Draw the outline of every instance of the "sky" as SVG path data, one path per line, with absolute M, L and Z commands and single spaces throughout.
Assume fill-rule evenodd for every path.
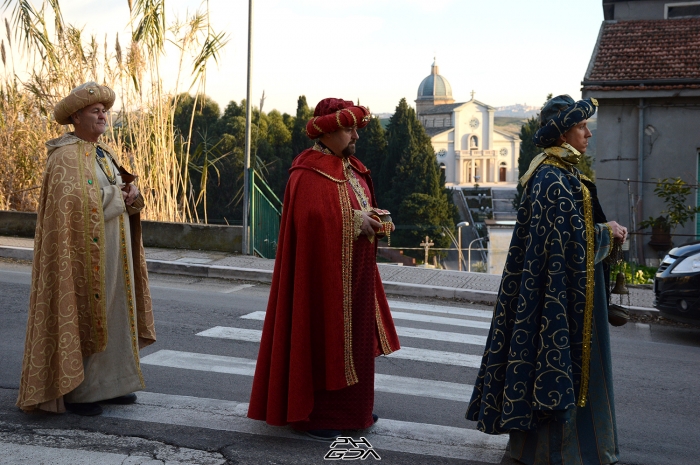
M 257 105 L 264 90 L 266 98 L 263 110 L 295 113 L 298 95 L 305 95 L 311 107 L 327 96 L 359 101 L 374 113 L 393 112 L 400 99 L 405 98 L 413 106 L 419 84 L 429 73 L 435 56 L 441 74 L 450 82 L 456 102 L 467 101 L 473 89 L 476 99 L 495 107 L 517 104 L 541 105 L 548 93 L 567 94 L 580 99 L 580 83 L 588 66 L 603 18 L 601 0 L 504 0 L 496 1 L 450 0 L 254 0 L 252 101 Z M 166 17 L 169 22 L 208 5 L 213 30 L 227 33 L 229 42 L 223 50 L 218 64 L 211 63 L 207 76 L 206 93 L 223 107 L 231 100 L 240 101 L 246 96 L 248 0 L 166 0 Z M 128 0 L 60 0 L 64 20 L 102 38 L 106 35 L 111 45 L 117 32 L 123 47 L 130 34 Z M 176 70 L 177 54 L 171 46 L 164 67 L 168 70 Z M 167 81 L 175 73 L 164 72 L 166 88 L 175 83 Z M 30 0 L 37 6 L 42 0 Z

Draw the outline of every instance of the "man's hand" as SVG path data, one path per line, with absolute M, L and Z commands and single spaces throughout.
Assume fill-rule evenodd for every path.
M 128 184 L 121 188 L 124 201 L 127 206 L 131 206 L 135 200 L 138 196 L 139 192 L 138 188 L 132 184 Z
M 611 221 L 607 223 L 610 227 L 613 233 L 614 238 L 623 243 L 626 241 L 628 233 L 627 228 L 621 225 L 614 221 Z
M 373 236 L 375 235 L 375 231 L 381 227 L 381 223 L 371 218 L 368 212 L 362 211 L 362 218 L 363 220 L 361 228 L 361 233 L 369 237 Z

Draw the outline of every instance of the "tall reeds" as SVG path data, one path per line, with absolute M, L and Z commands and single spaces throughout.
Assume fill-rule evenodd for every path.
M 195 96 L 204 90 L 207 64 L 216 59 L 228 39 L 224 34 L 213 32 L 209 24 L 208 3 L 184 21 L 165 22 L 165 0 L 130 0 L 127 5 L 131 14 L 131 41 L 123 46 L 117 36 L 112 43 L 93 35 L 84 38 L 83 31 L 64 21 L 58 0 L 44 0 L 37 9 L 29 0 L 4 0 L 3 9 L 12 11 L 12 23 L 6 21 L 6 38 L 0 43 L 0 55 L 4 68 L 0 84 L 0 209 L 34 211 L 46 156 L 44 142 L 70 129 L 59 125 L 53 120 L 52 107 L 76 86 L 90 80 L 110 86 L 118 96 L 111 115 L 110 129 L 102 138 L 116 150 L 122 164 L 140 176 L 138 184 L 148 204 L 145 214 L 148 219 L 163 221 L 198 221 L 195 196 L 189 179 L 188 162 L 192 134 L 175 134 L 173 120 L 179 93 L 195 90 Z M 180 54 L 176 81 L 172 89 L 165 89 L 161 75 L 161 62 L 165 52 L 166 41 L 176 45 Z M 14 52 L 20 53 L 27 68 L 18 73 L 15 67 Z M 6 39 L 10 58 L 5 50 Z M 182 88 L 180 82 L 188 79 Z

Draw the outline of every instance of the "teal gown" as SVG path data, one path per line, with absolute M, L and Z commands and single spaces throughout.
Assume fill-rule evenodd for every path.
M 607 256 L 609 240 L 602 235 L 601 245 L 598 249 L 595 271 L 595 287 L 588 403 L 583 407 L 573 408 L 567 422 L 553 421 L 540 425 L 534 430 L 526 431 L 510 430 L 510 456 L 526 464 L 577 465 L 612 464 L 618 461 L 619 454 L 615 413 L 611 355 L 607 314 L 607 300 L 603 270 L 602 255 Z

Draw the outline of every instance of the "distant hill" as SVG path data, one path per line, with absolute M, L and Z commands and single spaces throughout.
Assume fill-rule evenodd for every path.
M 519 134 L 522 126 L 526 122 L 527 118 L 525 117 L 514 117 L 494 116 L 494 124 L 497 129 L 515 134 Z
M 539 113 L 540 107 L 536 106 L 529 106 L 526 104 L 516 104 L 507 106 L 497 107 L 495 113 L 495 117 L 505 117 L 522 118 L 526 118 L 537 115 Z

